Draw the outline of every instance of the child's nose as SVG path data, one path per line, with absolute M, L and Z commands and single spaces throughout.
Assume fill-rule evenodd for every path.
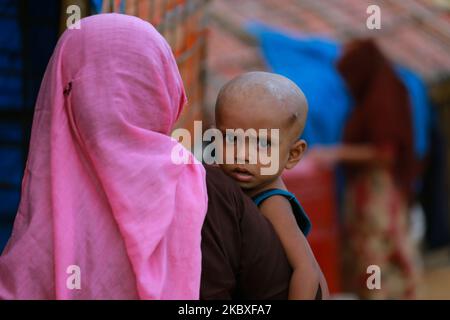
M 244 146 L 235 145 L 235 151 L 234 153 L 235 157 L 235 161 L 238 163 L 246 163 L 244 164 L 252 163 L 256 163 L 257 155 L 257 149 L 249 143 L 247 142 Z
M 235 158 L 236 163 L 239 164 L 248 164 L 249 162 L 249 161 L 248 157 L 244 155 L 245 156 L 237 155 Z

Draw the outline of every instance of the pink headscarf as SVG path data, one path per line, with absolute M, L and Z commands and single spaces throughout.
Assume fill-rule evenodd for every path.
M 201 229 L 207 208 L 207 199 L 204 168 L 197 162 L 190 164 L 174 164 L 171 160 L 171 150 L 178 143 L 168 136 L 185 102 L 184 88 L 172 53 L 167 43 L 149 23 L 134 17 L 116 14 L 103 14 L 81 19 L 81 30 L 67 30 L 59 41 L 45 73 L 35 110 L 30 149 L 22 186 L 22 197 L 11 238 L 0 259 L 0 299 L 199 299 L 201 264 Z M 77 274 L 71 266 L 80 267 L 81 290 L 67 285 Z

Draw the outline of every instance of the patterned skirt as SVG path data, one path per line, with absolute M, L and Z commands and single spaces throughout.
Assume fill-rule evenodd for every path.
M 376 168 L 359 173 L 348 181 L 345 193 L 344 206 L 344 244 L 343 248 L 344 270 L 344 282 L 346 289 L 357 294 L 361 299 L 414 299 L 416 295 L 419 271 L 414 244 L 408 232 L 408 207 L 405 198 L 395 184 L 390 173 L 386 170 Z M 368 283 L 374 279 L 370 277 L 374 272 L 368 267 L 375 265 L 380 270 L 380 287 L 374 288 Z

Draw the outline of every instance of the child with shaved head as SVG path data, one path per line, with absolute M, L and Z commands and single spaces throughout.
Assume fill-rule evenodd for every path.
M 265 72 L 250 72 L 239 76 L 229 82 L 220 90 L 216 104 L 216 126 L 227 138 L 221 153 L 223 157 L 229 152 L 233 157 L 232 163 L 219 163 L 225 173 L 234 179 L 259 207 L 261 212 L 271 222 L 281 241 L 293 270 L 289 292 L 289 299 L 311 299 L 328 296 L 328 289 L 320 269 L 305 237 L 311 229 L 310 221 L 295 196 L 288 191 L 281 178 L 282 170 L 293 168 L 301 159 L 307 147 L 306 142 L 300 138 L 305 125 L 308 108 L 306 98 L 298 86 L 283 76 Z M 256 157 L 252 157 L 251 150 L 259 152 L 276 153 L 278 162 L 275 170 L 269 174 L 264 170 L 269 164 L 263 163 Z M 243 137 L 251 145 L 242 152 L 237 152 L 237 141 L 243 139 L 235 133 L 240 131 L 257 133 L 255 137 L 249 134 Z M 271 134 L 274 130 L 278 128 L 278 135 Z M 252 143 L 256 144 L 255 149 L 250 148 Z M 264 135 L 259 133 L 268 132 Z

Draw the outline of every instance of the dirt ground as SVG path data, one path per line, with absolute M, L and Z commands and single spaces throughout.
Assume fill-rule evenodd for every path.
M 450 248 L 445 248 L 423 255 L 423 269 L 422 278 L 418 292 L 418 299 L 422 299 L 429 300 L 433 299 L 442 300 L 450 300 Z
M 425 271 L 423 281 L 420 290 L 418 298 L 421 299 L 429 299 L 450 300 L 450 266 L 446 266 L 444 267 L 439 267 L 430 269 Z

